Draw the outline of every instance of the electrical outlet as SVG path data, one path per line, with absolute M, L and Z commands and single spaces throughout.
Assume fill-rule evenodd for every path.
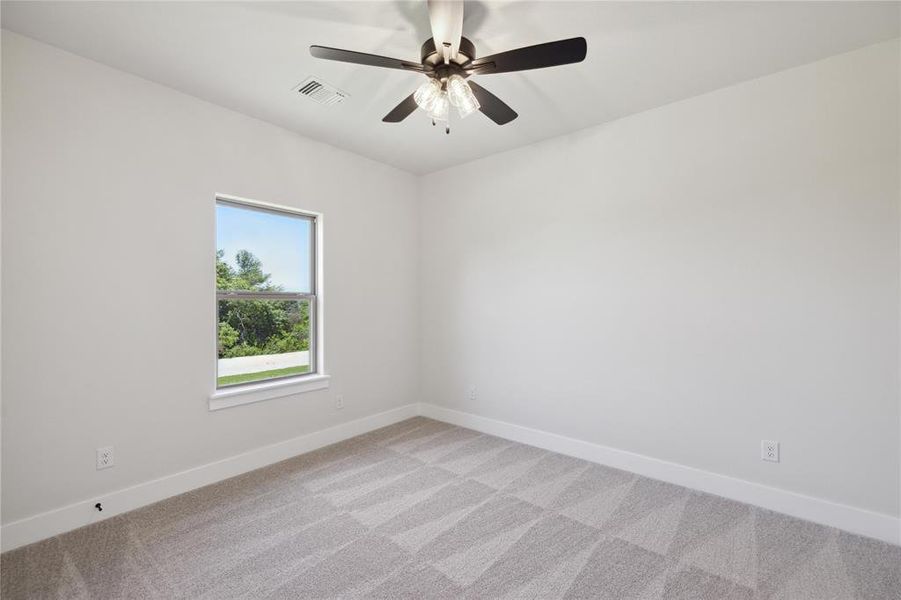
M 761 459 L 765 461 L 774 462 L 780 462 L 779 442 L 770 440 L 761 440 Z
M 473 386 L 468 389 L 468 399 L 473 401 L 477 399 L 477 391 L 475 387 Z
M 344 407 L 344 396 L 339 394 L 340 395 L 336 395 L 335 400 L 335 408 L 338 410 L 342 410 Z
M 114 460 L 113 447 L 96 448 L 96 469 L 99 470 L 110 468 L 114 466 Z

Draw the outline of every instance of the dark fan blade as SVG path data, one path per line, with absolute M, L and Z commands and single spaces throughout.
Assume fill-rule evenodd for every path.
M 468 83 L 480 105 L 480 111 L 497 124 L 502 125 L 508 123 L 517 118 L 518 114 L 505 103 L 496 96 L 474 82 L 470 81 Z
M 580 62 L 585 58 L 587 51 L 586 39 L 579 37 L 521 48 L 475 59 L 464 65 L 465 70 L 479 69 L 478 74 L 487 74 L 509 72 L 543 68 Z M 489 63 L 493 63 L 493 69 Z
M 382 119 L 383 122 L 394 123 L 400 122 L 402 121 L 416 110 L 417 105 L 414 99 L 414 94 L 411 94 L 400 103 Z
M 310 47 L 310 52 L 313 57 L 330 60 L 372 66 L 397 69 L 420 72 L 424 70 L 421 64 L 408 62 L 403 60 L 346 50 L 314 45 Z

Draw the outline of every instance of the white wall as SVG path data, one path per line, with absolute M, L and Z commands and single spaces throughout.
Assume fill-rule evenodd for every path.
M 899 45 L 894 40 L 424 177 L 421 183 L 423 401 L 568 436 L 889 515 L 899 513 Z M 760 461 L 760 439 L 782 442 L 782 464 Z M 477 400 L 468 398 L 468 387 L 476 386 Z
M 2 50 L 3 183 L 2 519 L 5 523 L 416 400 L 418 364 L 418 214 L 416 179 L 409 174 L 300 137 L 278 128 L 4 31 Z M 328 369 L 332 376 L 332 389 L 210 413 L 206 403 L 214 385 L 213 310 L 214 194 L 218 192 L 324 212 L 325 218 L 325 261 Z M 94 469 L 94 448 L 114 445 L 117 467 L 99 472 Z M 330 398 L 337 392 L 345 395 L 346 409 L 337 413 Z

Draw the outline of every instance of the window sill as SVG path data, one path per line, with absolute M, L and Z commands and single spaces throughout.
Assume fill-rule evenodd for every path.
M 290 379 L 270 382 L 255 383 L 220 389 L 214 392 L 209 399 L 209 410 L 213 411 L 301 393 L 325 389 L 329 387 L 330 376 L 323 374 L 315 374 Z

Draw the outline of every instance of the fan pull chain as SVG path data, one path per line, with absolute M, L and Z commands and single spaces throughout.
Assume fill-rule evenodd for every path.
M 449 136 L 450 132 L 450 127 L 448 122 L 445 127 L 445 131 Z M 431 123 L 433 127 L 437 125 L 436 120 L 432 118 Z

